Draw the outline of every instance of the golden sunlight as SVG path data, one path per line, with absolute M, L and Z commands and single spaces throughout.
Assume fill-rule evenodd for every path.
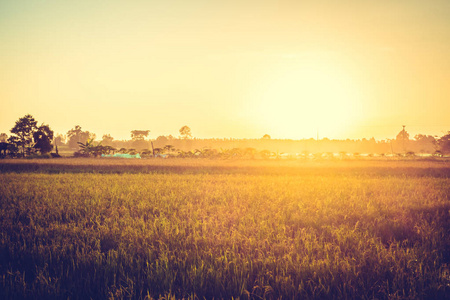
M 361 93 L 354 79 L 342 69 L 326 60 L 309 58 L 302 60 L 294 60 L 286 64 L 276 66 L 263 76 L 259 89 L 252 92 L 253 104 L 245 109 L 252 120 L 267 131 L 280 138 L 303 138 L 316 137 L 317 131 L 320 131 L 320 135 L 332 138 L 344 138 L 348 132 L 349 127 L 356 124 L 361 115 Z

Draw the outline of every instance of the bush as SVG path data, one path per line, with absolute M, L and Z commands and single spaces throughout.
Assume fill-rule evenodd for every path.
M 85 153 L 77 151 L 73 153 L 73 156 L 78 158 L 81 157 L 89 157 L 91 156 L 87 153 Z

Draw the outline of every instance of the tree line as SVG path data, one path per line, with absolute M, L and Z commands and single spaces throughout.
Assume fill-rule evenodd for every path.
M 55 135 L 48 124 L 39 125 L 32 115 L 28 114 L 16 121 L 9 136 L 5 133 L 0 133 L 0 157 L 59 157 L 58 147 L 74 152 L 72 156 L 83 157 L 109 155 L 116 153 L 135 155 L 139 153 L 143 157 L 171 156 L 186 157 L 246 157 L 250 158 L 259 157 L 264 158 L 282 155 L 284 153 L 296 153 L 302 157 L 316 153 L 329 155 L 333 153 L 350 153 L 356 156 L 360 153 L 376 153 L 382 156 L 387 154 L 409 156 L 419 153 L 428 153 L 437 156 L 442 156 L 450 153 L 450 131 L 441 137 L 418 134 L 412 139 L 404 126 L 394 139 L 388 139 L 380 141 L 373 139 L 349 140 L 332 140 L 325 138 L 318 140 L 313 139 L 291 140 L 272 139 L 267 133 L 261 139 L 197 139 L 193 137 L 191 130 L 187 125 L 180 128 L 178 138 L 171 135 L 165 136 L 160 136 L 154 139 L 149 138 L 150 130 L 131 130 L 130 140 L 116 140 L 109 134 L 104 134 L 101 140 L 96 141 L 96 135 L 82 128 L 78 124 L 68 131 L 66 135 Z
M 58 150 L 58 146 L 66 146 L 70 149 L 75 150 L 74 156 L 77 157 L 99 156 L 103 154 L 118 153 L 138 153 L 138 151 L 145 155 L 155 156 L 164 152 L 174 153 L 177 149 L 170 145 L 165 145 L 161 148 L 153 147 L 153 142 L 145 139 L 149 136 L 150 130 L 135 130 L 131 131 L 131 141 L 135 149 L 131 148 L 116 148 L 111 145 L 115 140 L 110 134 L 105 134 L 100 142 L 95 142 L 96 134 L 82 130 L 81 126 L 77 125 L 68 131 L 66 135 L 55 135 L 53 131 L 48 124 L 41 123 L 38 127 L 38 122 L 32 115 L 28 114 L 23 117 L 18 119 L 13 127 L 10 131 L 11 135 L 9 136 L 5 133 L 0 133 L 0 157 L 60 157 Z M 183 126 L 179 131 L 180 135 L 180 139 L 186 140 L 192 138 L 191 129 L 187 126 Z M 151 143 L 151 150 L 143 149 Z M 56 153 L 51 153 L 53 149 Z M 126 144 L 126 141 L 121 142 Z

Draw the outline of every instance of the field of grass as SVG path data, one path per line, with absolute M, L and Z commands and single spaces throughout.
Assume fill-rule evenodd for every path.
M 7 299 L 112 299 L 176 298 L 221 299 L 450 299 L 450 163 L 421 161 L 362 161 L 340 162 L 169 160 L 62 159 L 58 160 L 0 160 L 0 299 Z

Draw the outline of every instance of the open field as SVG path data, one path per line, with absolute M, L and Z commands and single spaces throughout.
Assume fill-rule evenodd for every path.
M 0 299 L 30 298 L 86 299 L 129 298 L 197 298 L 338 299 L 450 299 L 450 163 L 445 161 L 415 161 L 377 160 L 309 162 L 295 161 L 259 161 L 165 160 L 62 159 L 58 160 L 0 160 Z
M 417 176 L 450 177 L 450 160 L 445 158 L 419 159 L 421 158 L 408 159 L 376 158 L 340 160 L 285 160 L 281 159 L 275 160 L 231 160 L 189 159 L 184 158 L 162 159 L 79 158 L 63 158 L 59 159 L 8 159 L 0 160 L 0 172 L 5 173 L 13 172 L 20 173 L 97 173 L 104 174 L 143 173 L 148 174 L 163 173 L 170 174 L 174 173 L 181 174 L 232 174 L 299 175 L 340 174 L 345 173 L 352 174 L 390 176 Z

